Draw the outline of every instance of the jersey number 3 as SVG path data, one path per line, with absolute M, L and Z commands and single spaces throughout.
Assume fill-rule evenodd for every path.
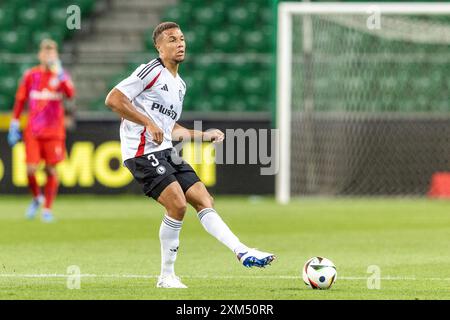
M 159 161 L 156 158 L 154 154 L 151 154 L 146 158 L 151 161 L 151 165 L 154 167 L 158 166 L 159 165 Z

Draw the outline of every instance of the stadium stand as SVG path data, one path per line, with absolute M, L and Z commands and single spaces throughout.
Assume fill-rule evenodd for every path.
M 179 71 L 188 86 L 188 92 L 184 103 L 185 111 L 270 111 L 273 100 L 273 89 L 274 17 L 271 0 L 129 0 L 125 2 L 118 0 L 101 1 L 89 0 L 43 0 L 38 2 L 26 0 L 5 0 L 0 5 L 0 54 L 16 54 L 24 57 L 23 62 L 11 63 L 0 60 L 0 110 L 10 110 L 18 78 L 23 71 L 35 61 L 36 46 L 41 39 L 50 36 L 65 47 L 65 51 L 72 55 L 71 61 L 65 64 L 72 73 L 78 91 L 77 104 L 79 109 L 106 111 L 103 103 L 105 94 L 120 80 L 132 72 L 140 63 L 144 63 L 156 55 L 151 36 L 152 28 L 161 21 L 176 21 L 183 29 L 187 42 L 187 59 Z M 370 108 L 375 111 L 444 111 L 448 109 L 448 89 L 450 85 L 447 76 L 450 67 L 443 68 L 437 64 L 429 66 L 429 77 L 416 77 L 414 68 L 398 70 L 367 70 L 365 77 L 348 75 L 344 65 L 314 77 L 314 87 L 327 89 L 327 94 L 316 98 L 316 109 L 324 111 L 355 107 L 332 97 L 345 85 L 359 88 L 370 95 L 369 87 L 382 90 L 389 87 L 394 77 L 404 79 L 405 89 L 417 92 L 415 103 L 398 102 L 402 95 L 387 96 L 382 101 L 374 99 Z M 343 45 L 358 42 L 361 48 L 377 45 L 376 40 L 366 35 L 339 32 L 339 28 L 335 28 L 317 39 L 315 46 L 321 46 L 321 41 L 331 49 L 338 50 Z M 69 4 L 79 4 L 83 14 L 83 27 L 86 20 L 93 25 L 88 31 L 74 37 L 74 32 L 66 28 L 66 9 Z M 100 3 L 107 3 L 106 9 L 97 14 L 93 14 L 95 6 Z M 424 53 L 436 52 L 437 47 L 424 45 L 422 49 Z M 399 54 L 408 51 L 408 46 L 399 47 Z M 443 23 L 450 23 L 445 17 Z M 412 104 L 416 110 L 409 110 Z
M 179 5 L 168 7 L 164 12 L 161 19 L 167 21 L 177 21 L 185 32 L 188 56 L 186 64 L 182 66 L 181 73 L 187 84 L 190 92 L 185 97 L 184 106 L 185 110 L 202 111 L 270 111 L 272 91 L 270 88 L 272 79 L 271 70 L 274 49 L 273 42 L 273 22 L 272 1 L 265 0 L 231 1 L 184 0 L 180 1 Z M 147 32 L 145 42 L 147 50 L 153 50 L 151 34 Z
M 117 0 L 106 1 L 106 7 L 98 13 L 92 21 L 92 28 L 81 37 L 77 38 L 73 46 L 72 51 L 75 58 L 71 68 L 73 77 L 78 90 L 77 105 L 79 110 L 86 110 L 108 112 L 104 104 L 104 100 L 107 93 L 112 87 L 129 74 L 130 66 L 147 62 L 154 53 L 146 52 L 144 44 L 144 33 L 158 24 L 160 16 L 165 7 L 176 2 L 172 0 L 131 0 L 127 1 Z

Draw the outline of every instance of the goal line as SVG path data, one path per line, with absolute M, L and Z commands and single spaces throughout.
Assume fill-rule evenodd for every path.
M 203 276 L 195 275 L 184 275 L 183 278 L 192 279 L 266 279 L 295 279 L 302 280 L 300 276 L 284 275 L 247 276 L 245 275 L 239 276 L 240 275 L 230 276 L 213 276 L 207 275 Z M 128 274 L 79 274 L 80 278 L 101 278 L 124 279 L 151 279 L 158 278 L 158 275 Z M 14 273 L 10 274 L 0 274 L 0 278 L 53 278 L 72 278 L 77 275 L 71 274 L 17 274 Z M 450 281 L 450 278 L 440 278 L 436 277 L 432 278 L 418 278 L 414 276 L 385 276 L 380 278 L 380 280 L 395 281 Z M 338 280 L 348 280 L 352 281 L 361 280 L 367 280 L 369 277 L 355 276 L 339 276 Z

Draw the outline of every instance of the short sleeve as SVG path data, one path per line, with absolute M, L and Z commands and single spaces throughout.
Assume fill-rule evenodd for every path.
M 130 101 L 137 97 L 140 93 L 144 91 L 149 85 L 154 83 L 157 78 L 163 67 L 160 62 L 156 59 L 146 65 L 142 64 L 128 77 L 120 82 L 115 88 L 122 92 Z

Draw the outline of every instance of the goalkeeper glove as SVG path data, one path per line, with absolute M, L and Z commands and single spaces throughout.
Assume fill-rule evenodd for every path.
M 8 135 L 7 137 L 8 143 L 12 148 L 19 140 L 20 142 L 21 137 L 19 121 L 17 120 L 12 120 L 9 129 Z
M 49 63 L 50 69 L 53 73 L 55 73 L 60 81 L 63 81 L 64 79 L 64 70 L 62 66 L 61 62 L 59 59 L 55 59 L 57 60 L 54 60 Z

